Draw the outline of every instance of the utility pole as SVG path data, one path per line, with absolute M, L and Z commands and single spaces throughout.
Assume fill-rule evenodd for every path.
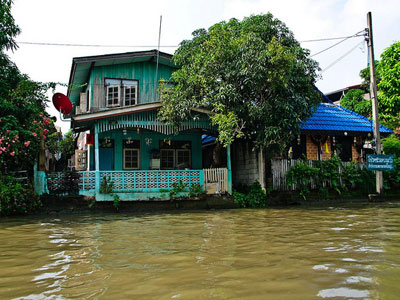
M 373 135 L 375 140 L 376 146 L 376 154 L 381 155 L 381 146 L 379 126 L 378 109 L 377 93 L 376 82 L 375 68 L 374 49 L 373 43 L 372 22 L 372 15 L 369 11 L 367 15 L 367 20 L 368 28 L 367 37 L 369 56 L 370 78 L 370 93 L 372 102 L 373 124 Z M 383 187 L 383 171 L 376 171 L 376 190 L 379 195 L 382 193 Z

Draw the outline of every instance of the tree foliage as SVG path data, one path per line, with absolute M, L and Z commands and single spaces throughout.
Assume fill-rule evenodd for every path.
M 388 137 L 383 139 L 383 150 L 385 154 L 389 154 L 393 155 L 398 158 L 400 158 L 400 140 L 393 134 Z
M 13 2 L 12 0 L 1 0 L 0 7 L 0 51 L 2 52 L 5 50 L 13 50 L 17 49 L 17 45 L 14 39 L 20 32 L 19 27 L 15 23 L 13 16 L 11 14 L 11 6 Z
M 47 98 L 45 94 L 49 87 L 54 85 L 35 82 L 30 80 L 28 76 L 21 73 L 13 62 L 8 57 L 4 52 L 6 50 L 15 50 L 17 46 L 14 39 L 20 30 L 15 23 L 10 11 L 11 9 L 12 1 L 1 1 L 0 10 L 0 22 L 1 26 L 0 35 L 0 169 L 3 173 L 7 170 L 29 169 L 33 164 L 37 157 L 39 150 L 40 138 L 45 139 L 48 133 L 55 128 L 51 124 L 52 122 L 45 111 L 45 99 Z
M 378 98 L 379 120 L 382 124 L 400 133 L 400 75 L 400 42 L 395 42 L 382 53 L 380 61 L 375 61 L 376 69 L 376 80 L 378 92 Z M 345 96 L 341 102 L 343 106 L 369 118 L 372 118 L 371 107 L 371 103 L 364 101 L 359 90 L 350 90 Z M 363 81 L 363 88 L 367 92 L 369 92 L 370 76 L 370 68 L 368 67 L 360 71 L 360 76 Z
M 368 66 L 360 71 L 359 75 L 362 80 L 362 87 L 368 92 L 369 92 L 370 86 L 370 67 Z M 381 76 L 379 70 L 380 65 L 378 60 L 375 60 L 375 64 L 376 74 L 375 73 L 376 85 L 377 83 L 378 85 L 381 80 Z
M 379 97 L 380 107 L 383 113 L 390 115 L 394 117 L 399 117 L 400 113 L 400 42 L 396 42 L 390 46 L 382 53 L 380 62 L 378 70 L 381 77 L 381 81 L 379 82 L 378 86 L 380 93 Z
M 340 102 L 342 106 L 355 112 L 368 118 L 372 118 L 372 105 L 370 100 L 364 98 L 365 92 L 365 91 L 358 89 L 350 89 L 345 95 Z
M 313 85 L 317 77 L 316 73 L 318 66 L 316 62 L 309 58 L 309 52 L 301 48 L 290 30 L 280 21 L 269 13 L 264 15 L 255 15 L 242 20 L 232 19 L 228 22 L 221 22 L 214 25 L 207 30 L 201 29 L 194 31 L 192 39 L 183 41 L 174 55 L 174 62 L 181 68 L 171 75 L 175 87 L 161 90 L 163 105 L 159 114 L 159 119 L 176 127 L 187 118 L 195 116 L 191 108 L 205 108 L 211 111 L 211 121 L 218 128 L 219 134 L 218 139 L 226 146 L 236 138 L 245 136 L 254 140 L 256 144 L 279 148 L 292 139 L 293 134 L 297 132 L 301 121 L 310 116 L 315 105 L 320 99 Z

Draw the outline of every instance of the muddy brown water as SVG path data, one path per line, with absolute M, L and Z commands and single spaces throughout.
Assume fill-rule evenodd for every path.
M 342 207 L 206 211 L 147 214 L 85 215 L 0 219 L 0 299 L 400 299 L 400 203 L 373 204 Z

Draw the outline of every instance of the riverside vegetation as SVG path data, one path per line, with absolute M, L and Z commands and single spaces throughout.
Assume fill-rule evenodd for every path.
M 365 196 L 375 192 L 375 173 L 365 168 L 354 162 L 344 163 L 337 157 L 333 156 L 331 159 L 324 161 L 317 161 L 311 166 L 308 161 L 301 161 L 294 166 L 287 172 L 286 177 L 288 186 L 295 185 L 295 189 L 299 194 L 303 200 L 307 200 L 312 190 L 316 191 L 318 198 L 341 197 Z M 394 170 L 385 172 L 384 177 L 384 185 L 385 193 L 389 194 L 397 191 L 400 186 L 400 157 L 395 155 L 394 162 Z M 389 148 L 390 143 L 388 141 L 385 148 L 387 154 L 393 154 Z

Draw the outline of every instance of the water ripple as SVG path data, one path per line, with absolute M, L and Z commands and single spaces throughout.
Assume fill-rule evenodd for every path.
M 395 299 L 400 293 L 400 288 L 397 280 L 400 276 L 400 205 L 391 204 L 387 206 L 383 204 L 374 206 L 331 208 L 246 210 L 214 211 L 132 215 L 118 214 L 114 215 L 70 216 L 55 218 L 20 219 L 2 220 L 0 224 L 0 292 L 0 299 L 211 299 L 311 299 L 315 298 L 376 299 Z

